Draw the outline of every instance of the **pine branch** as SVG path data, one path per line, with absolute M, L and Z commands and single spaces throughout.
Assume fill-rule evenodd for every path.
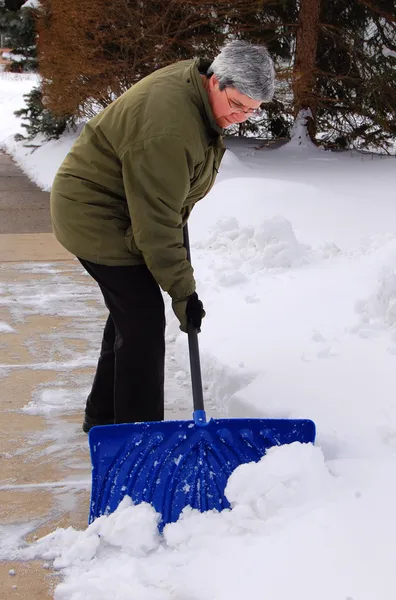
M 384 29 L 381 22 L 380 23 L 380 18 L 375 17 L 374 20 L 377 26 L 377 30 L 380 37 L 384 46 L 393 51 L 396 51 L 396 39 L 395 37 L 395 41 L 389 39 L 385 34 Z
M 384 18 L 396 31 L 396 13 L 393 14 L 383 10 L 376 5 L 370 0 L 357 0 L 358 3 L 363 5 L 370 9 L 370 10 Z

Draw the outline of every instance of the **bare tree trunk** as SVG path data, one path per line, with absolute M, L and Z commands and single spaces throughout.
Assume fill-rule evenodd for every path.
M 321 0 L 300 0 L 300 5 L 298 25 L 296 39 L 296 55 L 294 69 L 293 85 L 295 116 L 297 117 L 301 110 L 310 110 L 312 117 L 307 118 L 307 126 L 309 135 L 312 141 L 315 141 L 316 125 L 316 117 L 317 101 L 315 91 L 316 74 L 315 76 L 317 48 L 319 32 L 319 21 L 321 4 Z

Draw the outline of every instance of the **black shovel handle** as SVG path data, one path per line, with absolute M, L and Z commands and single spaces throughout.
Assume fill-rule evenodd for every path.
M 200 360 L 198 338 L 198 330 L 189 322 L 187 326 L 188 332 L 188 339 L 190 363 L 191 376 L 194 411 L 204 411 L 204 406 L 203 393 Z M 187 259 L 191 264 L 191 258 L 188 228 L 186 223 L 183 229 L 184 243 L 187 253 Z

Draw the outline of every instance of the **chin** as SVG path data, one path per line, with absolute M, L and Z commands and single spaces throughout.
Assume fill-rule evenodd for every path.
M 221 127 L 225 129 L 230 127 L 235 124 L 228 119 L 229 118 L 223 117 L 219 117 L 217 120 L 217 124 Z

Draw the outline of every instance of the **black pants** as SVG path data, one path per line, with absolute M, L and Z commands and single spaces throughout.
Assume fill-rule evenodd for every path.
M 99 285 L 110 314 L 105 325 L 100 355 L 91 391 L 87 399 L 86 413 L 89 417 L 105 421 L 112 420 L 117 423 L 164 420 L 164 372 L 165 350 L 165 327 L 164 304 L 160 288 L 145 265 L 133 266 L 105 266 L 78 259 L 83 266 Z

